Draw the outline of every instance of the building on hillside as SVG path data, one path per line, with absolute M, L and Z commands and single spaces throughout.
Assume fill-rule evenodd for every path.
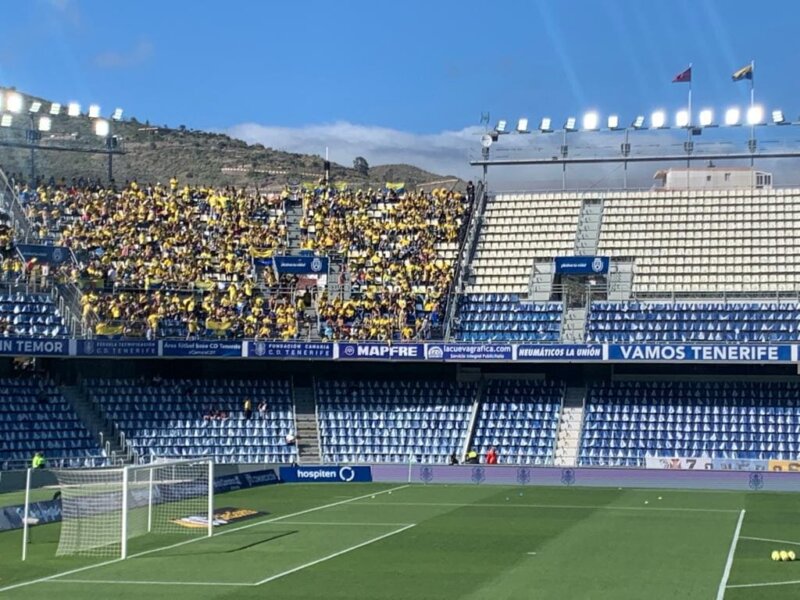
M 657 182 L 656 189 L 671 190 L 716 190 L 739 189 L 772 189 L 772 174 L 750 168 L 729 168 L 709 166 L 702 168 L 680 168 L 660 170 L 655 173 L 654 178 Z

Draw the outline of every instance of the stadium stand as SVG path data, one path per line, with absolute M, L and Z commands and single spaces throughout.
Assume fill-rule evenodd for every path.
M 316 382 L 316 392 L 323 459 L 328 462 L 406 462 L 414 460 L 424 463 L 445 464 L 451 453 L 460 454 L 466 437 L 477 384 L 464 384 L 442 381 L 338 380 L 321 380 Z
M 96 441 L 83 425 L 72 407 L 53 384 L 45 380 L 29 378 L 1 378 L 0 383 L 0 467 L 5 470 L 12 462 L 28 465 L 35 452 L 42 451 L 49 466 L 103 466 L 106 460 Z
M 254 258 L 267 258 L 286 247 L 286 221 L 282 198 L 277 194 L 261 194 L 240 189 L 181 186 L 175 178 L 167 185 L 139 186 L 133 181 L 121 190 L 95 185 L 84 187 L 43 187 L 20 195 L 28 215 L 45 237 L 70 248 L 79 262 L 66 275 L 86 292 L 83 296 L 83 319 L 97 335 L 156 336 L 295 337 L 297 326 L 292 300 L 275 293 L 279 284 L 270 268 L 257 273 Z
M 799 189 L 739 189 L 735 190 L 666 190 L 635 192 L 614 192 L 605 195 L 602 228 L 598 249 L 600 255 L 635 257 L 636 276 L 633 283 L 633 292 L 666 295 L 678 293 L 719 294 L 725 293 L 771 294 L 796 291 L 800 282 L 800 242 L 796 234 L 796 224 L 800 216 Z
M 595 383 L 589 387 L 581 444 L 580 465 L 642 465 L 646 456 L 682 456 L 739 459 L 795 459 L 800 448 L 800 405 L 798 401 L 800 386 L 797 382 L 689 381 L 616 381 L 608 383 Z
M 562 303 L 541 303 L 521 302 L 518 294 L 466 294 L 459 306 L 459 311 L 455 325 L 455 334 L 458 339 L 465 341 L 532 341 L 541 342 L 558 341 L 560 337 L 560 324 L 562 312 Z
M 287 445 L 286 436 L 295 433 L 290 381 L 283 379 L 256 381 L 179 379 L 155 383 L 121 379 L 99 379 L 84 382 L 90 397 L 123 434 L 135 453 L 142 457 L 154 458 L 212 457 L 219 463 L 251 463 L 255 462 L 284 463 L 296 461 L 296 445 Z M 243 415 L 243 401 L 250 397 L 253 413 L 249 420 Z M 266 402 L 266 413 L 262 416 L 256 408 L 262 401 Z
M 797 341 L 800 337 L 800 305 L 796 302 L 704 302 L 685 303 L 676 302 L 594 302 L 591 306 L 587 329 L 587 341 L 592 342 L 728 342 L 757 342 L 761 343 Z
M 0 294 L 0 335 L 4 337 L 21 336 L 53 337 L 66 336 L 69 332 L 52 298 L 48 294 L 34 293 L 29 293 L 19 290 Z
M 499 464 L 528 464 L 537 465 L 552 464 L 561 404 L 565 388 L 562 382 L 529 380 L 488 380 L 476 422 L 472 447 L 483 457 L 491 445 L 497 451 Z
M 338 339 L 424 339 L 430 337 L 431 331 L 441 326 L 444 316 L 446 296 L 452 281 L 454 264 L 470 208 L 467 198 L 456 192 L 436 189 L 431 192 L 355 191 L 320 188 L 305 194 L 304 215 L 301 224 L 302 248 L 322 254 L 342 255 L 346 265 L 345 273 L 350 283 L 350 294 L 325 298 L 319 303 L 320 335 L 325 340 Z
M 471 267 L 474 281 L 467 286 L 467 293 L 506 293 L 527 294 L 533 261 L 537 258 L 550 259 L 554 256 L 572 254 L 574 247 L 576 229 L 582 201 L 582 195 L 576 194 L 497 194 L 489 199 L 486 208 L 483 227 L 478 243 L 476 255 Z

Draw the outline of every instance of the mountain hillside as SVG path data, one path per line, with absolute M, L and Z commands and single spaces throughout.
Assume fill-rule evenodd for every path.
M 130 119 L 111 123 L 111 134 L 117 138 L 117 147 L 125 153 L 113 156 L 113 175 L 117 182 L 133 179 L 152 182 L 166 181 L 174 175 L 182 181 L 218 185 L 246 185 L 273 188 L 280 188 L 287 184 L 316 181 L 323 175 L 324 161 L 321 157 L 278 151 L 259 144 L 250 144 L 223 134 L 155 124 Z M 85 177 L 107 179 L 108 157 L 87 152 L 105 147 L 105 140 L 94 135 L 92 120 L 85 116 L 71 117 L 62 115 L 52 118 L 51 133 L 43 133 L 35 157 L 37 176 L 61 178 Z M 334 181 L 345 181 L 355 186 L 377 186 L 389 181 L 401 181 L 412 187 L 429 182 L 456 179 L 426 171 L 410 165 L 393 165 L 371 166 L 365 175 L 347 166 L 331 164 L 331 174 Z M 30 122 L 27 112 L 13 116 L 12 127 L 0 127 L 0 166 L 8 173 L 21 173 L 26 180 L 30 170 L 30 150 L 7 147 L 8 142 L 25 143 Z M 23 94 L 25 110 L 35 101 L 43 103 L 39 115 L 46 115 L 52 105 L 49 100 Z M 45 150 L 49 147 L 81 148 L 82 153 Z M 462 185 L 457 179 L 447 185 Z

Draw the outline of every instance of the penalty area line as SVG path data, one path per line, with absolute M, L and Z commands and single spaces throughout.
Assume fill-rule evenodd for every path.
M 793 581 L 773 582 L 754 583 L 748 584 L 734 584 L 726 586 L 728 589 L 745 588 L 765 587 L 776 586 L 795 585 L 800 584 L 800 580 L 791 580 Z
M 150 585 L 173 586 L 222 586 L 251 587 L 255 585 L 254 583 L 233 582 L 215 582 L 173 581 L 119 580 L 103 580 L 81 579 L 65 579 L 59 578 L 56 583 L 94 584 L 111 584 L 134 585 Z
M 798 542 L 783 540 L 765 538 L 746 536 L 741 536 L 740 539 L 746 540 L 766 542 L 785 544 L 791 545 L 800 546 L 800 542 Z
M 406 484 L 385 490 L 366 494 L 289 514 L 262 520 L 222 531 L 209 538 L 205 536 L 194 538 L 174 544 L 130 555 L 128 559 L 135 558 L 171 549 L 204 540 L 213 539 L 219 536 L 266 524 L 290 519 L 302 515 L 338 506 L 403 489 L 410 486 Z M 121 562 L 121 557 L 110 560 L 74 569 L 48 576 L 3 587 L 0 587 L 0 593 L 40 583 L 50 582 L 77 573 Z
M 328 555 L 310 562 L 301 565 L 280 573 L 264 578 L 253 585 L 262 585 L 302 570 L 316 565 L 351 552 L 390 537 L 404 532 L 415 526 L 415 524 L 410 524 L 396 530 L 368 540 L 340 551 Z
M 737 544 L 746 510 L 742 509 L 739 516 L 730 547 L 725 566 L 722 578 L 718 587 L 717 600 L 723 600 L 726 588 L 733 562 Z

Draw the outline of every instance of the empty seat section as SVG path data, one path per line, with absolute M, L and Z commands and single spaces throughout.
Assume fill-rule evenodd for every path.
M 576 230 L 584 194 L 567 194 L 501 193 L 490 197 L 486 205 L 483 222 L 474 257 L 470 263 L 471 276 L 466 288 L 466 293 L 527 293 L 532 270 L 536 259 L 551 260 L 553 256 L 573 254 Z
M 800 341 L 800 303 L 790 302 L 593 302 L 587 323 L 587 341 L 592 342 L 754 342 L 761 343 Z
M 595 383 L 589 387 L 581 442 L 580 465 L 643 465 L 646 457 L 670 457 L 742 459 L 796 459 L 800 448 L 800 385 L 795 382 L 765 382 L 618 381 L 607 383 Z
M 0 336 L 5 337 L 24 336 L 47 337 L 57 337 L 66 336 L 69 332 L 52 298 L 46 294 L 14 292 L 0 294 Z
M 561 405 L 565 387 L 561 382 L 533 380 L 489 380 L 486 385 L 476 423 L 472 447 L 483 457 L 491 445 L 497 450 L 499 464 L 514 464 L 543 465 L 552 464 Z
M 543 303 L 521 302 L 518 294 L 498 293 L 487 294 L 465 294 L 461 301 L 454 329 L 457 339 L 464 341 L 521 341 L 546 342 L 559 341 L 562 310 L 562 303 Z
M 605 195 L 598 254 L 614 257 L 635 257 L 633 292 L 660 295 L 674 293 L 715 293 L 729 292 L 755 294 L 796 291 L 800 282 L 800 236 L 796 235 L 800 221 L 800 189 L 732 189 L 728 190 L 653 190 L 641 192 L 618 192 Z
M 104 466 L 106 462 L 97 441 L 84 426 L 72 407 L 55 386 L 44 380 L 28 378 L 0 379 L 0 468 L 21 468 L 23 462 L 27 465 L 35 452 L 42 450 L 49 466 L 60 467 Z
M 405 463 L 410 460 L 430 464 L 445 464 L 451 452 L 461 453 L 470 418 L 470 412 L 476 391 L 476 384 L 443 381 L 321 380 L 316 383 L 317 405 L 323 460 L 336 463 L 348 462 L 369 463 Z
M 154 383 L 145 383 L 140 380 L 98 379 L 86 383 L 92 399 L 124 434 L 136 453 L 146 457 L 188 458 L 199 457 L 213 458 L 217 463 L 291 463 L 297 460 L 296 445 L 286 445 L 286 436 L 295 430 L 291 385 L 288 379 L 262 380 L 217 380 L 177 379 Z M 244 419 L 243 402 L 246 397 L 251 398 L 253 409 L 251 420 Z M 225 418 L 214 419 L 203 418 L 212 409 L 226 413 Z M 263 417 L 256 408 L 263 400 L 268 407 Z

